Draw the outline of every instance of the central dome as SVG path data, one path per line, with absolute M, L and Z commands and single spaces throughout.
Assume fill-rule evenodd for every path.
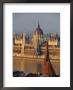
M 36 34 L 36 33 L 40 35 L 43 35 L 43 32 L 41 28 L 40 27 L 39 23 L 38 22 L 38 26 L 35 31 L 34 34 Z

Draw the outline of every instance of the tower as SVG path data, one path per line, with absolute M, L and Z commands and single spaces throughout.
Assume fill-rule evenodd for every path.
M 38 45 L 36 44 L 39 43 L 43 35 L 43 32 L 41 28 L 40 29 L 40 25 L 38 21 L 38 25 L 34 32 L 33 36 L 33 40 L 34 46 Z
M 26 34 L 22 33 L 22 45 L 21 54 L 24 55 L 24 51 L 25 39 L 25 35 Z

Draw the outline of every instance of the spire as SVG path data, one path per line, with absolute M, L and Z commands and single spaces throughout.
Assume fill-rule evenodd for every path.
M 38 28 L 40 28 L 39 19 L 38 21 Z

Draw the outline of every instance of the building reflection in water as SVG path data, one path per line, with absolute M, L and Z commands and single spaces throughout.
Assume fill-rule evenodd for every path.
M 56 33 L 50 33 L 49 35 L 45 34 L 47 35 L 44 34 L 42 28 L 41 30 L 40 26 L 38 22 L 38 26 L 34 32 L 32 36 L 27 35 L 24 33 L 16 34 L 15 32 L 13 35 L 13 76 L 19 77 L 22 76 L 38 76 L 36 77 L 41 76 L 46 76 L 44 77 L 48 76 L 52 77 L 53 76 L 60 76 L 60 38 L 58 34 Z

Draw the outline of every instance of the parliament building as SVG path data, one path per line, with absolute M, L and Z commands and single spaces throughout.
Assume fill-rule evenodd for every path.
M 22 71 L 27 74 L 30 73 L 37 74 L 41 73 L 43 77 L 44 76 L 47 77 L 45 76 L 51 77 L 56 75 L 60 76 L 60 38 L 58 34 L 56 33 L 50 33 L 50 35 L 49 36 L 45 36 L 43 31 L 40 26 L 38 22 L 38 25 L 36 29 L 35 28 L 33 35 L 32 33 L 32 38 L 29 37 L 31 36 L 27 37 L 27 36 L 24 32 L 19 34 L 14 33 L 13 36 L 13 71 L 17 70 L 18 71 Z

